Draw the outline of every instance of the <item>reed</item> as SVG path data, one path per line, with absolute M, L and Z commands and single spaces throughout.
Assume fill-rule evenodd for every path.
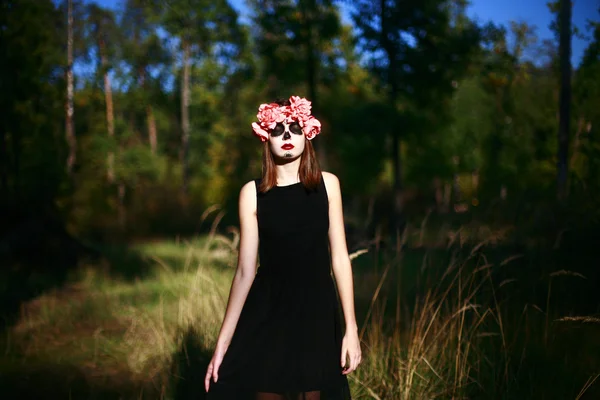
M 569 342 L 560 335 L 560 328 L 574 326 L 594 329 L 600 321 L 595 315 L 561 316 L 551 310 L 559 300 L 552 297 L 551 286 L 555 279 L 586 279 L 581 273 L 561 269 L 548 275 L 548 293 L 544 309 L 535 304 L 520 304 L 505 293 L 520 280 L 498 273 L 522 259 L 522 255 L 512 253 L 494 261 L 485 253 L 506 233 L 480 230 L 465 226 L 454 232 L 443 232 L 437 235 L 425 234 L 427 228 L 425 220 L 415 231 L 409 227 L 394 241 L 396 248 L 382 250 L 379 244 L 351 253 L 355 278 L 363 361 L 358 370 L 349 375 L 354 399 L 400 399 L 543 398 L 568 395 L 579 399 L 594 389 L 600 375 L 593 360 L 586 364 L 568 352 L 583 352 L 579 347 L 596 336 L 592 333 Z M 20 320 L 7 332 L 2 342 L 4 355 L 0 362 L 0 374 L 17 365 L 62 361 L 78 369 L 92 386 L 111 385 L 122 387 L 124 380 L 131 388 L 123 398 L 172 398 L 182 378 L 173 366 L 177 357 L 192 362 L 188 341 L 191 331 L 207 356 L 211 354 L 222 319 L 237 259 L 239 232 L 232 228 L 219 235 L 217 228 L 222 215 L 215 206 L 203 216 L 202 223 L 216 212 L 208 235 L 204 238 L 139 245 L 139 250 L 152 267 L 152 272 L 143 278 L 130 281 L 117 278 L 107 269 L 95 265 L 83 266 L 66 287 L 44 294 L 22 305 Z M 534 366 L 542 365 L 561 365 L 560 371 L 572 371 L 574 378 L 564 377 L 566 384 L 557 386 L 556 376 L 546 369 L 547 377 L 535 377 Z M 437 237 L 434 247 L 425 237 Z M 414 257 L 415 248 L 421 252 L 421 259 Z

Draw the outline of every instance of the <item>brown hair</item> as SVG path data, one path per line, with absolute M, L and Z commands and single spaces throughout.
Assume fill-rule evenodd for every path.
M 299 169 L 299 175 L 300 181 L 306 189 L 313 190 L 317 188 L 320 183 L 322 176 L 321 170 L 312 142 L 305 138 L 305 147 L 301 157 Z M 269 142 L 265 141 L 263 144 L 262 167 L 262 179 L 259 188 L 259 192 L 264 193 L 268 191 L 277 185 L 277 177 L 274 158 L 269 146 Z M 289 100 L 278 100 L 273 102 L 283 107 L 290 105 Z

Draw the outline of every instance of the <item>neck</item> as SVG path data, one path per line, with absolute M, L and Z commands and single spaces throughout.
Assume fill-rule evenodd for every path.
M 297 157 L 295 160 L 280 164 L 276 164 L 277 184 L 281 186 L 286 185 L 297 183 L 299 180 L 299 169 L 301 157 Z

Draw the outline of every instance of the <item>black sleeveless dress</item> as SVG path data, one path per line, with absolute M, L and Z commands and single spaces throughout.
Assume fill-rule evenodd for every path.
M 258 193 L 259 180 L 255 180 L 257 195 L 257 212 L 259 239 L 259 267 L 242 310 L 233 336 L 220 367 L 218 383 L 211 380 L 207 399 L 212 400 L 288 400 L 351 400 L 347 377 L 343 375 L 340 362 L 342 341 L 341 314 L 331 271 L 328 234 L 329 216 L 328 198 L 322 178 L 317 190 L 308 191 L 301 183 L 284 186 L 276 186 L 266 193 Z

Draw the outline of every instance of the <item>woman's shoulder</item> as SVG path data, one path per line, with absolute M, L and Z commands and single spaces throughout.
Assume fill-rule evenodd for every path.
M 328 194 L 338 194 L 340 191 L 340 183 L 338 177 L 334 174 L 330 172 L 324 171 L 322 171 L 322 175 L 325 187 L 326 190 Z
M 256 196 L 257 191 L 256 187 L 255 180 L 251 180 L 246 183 L 241 187 L 239 197 L 239 203 L 240 215 L 245 214 L 245 215 L 256 214 L 257 203 Z
M 247 182 L 241 187 L 240 192 L 240 197 L 252 197 L 256 195 L 257 191 L 257 185 L 261 182 L 257 179 L 254 179 Z
M 338 177 L 334 174 L 330 172 L 324 171 L 322 171 L 322 174 L 324 182 L 328 187 L 331 186 L 335 186 L 335 185 L 339 186 L 339 181 Z

